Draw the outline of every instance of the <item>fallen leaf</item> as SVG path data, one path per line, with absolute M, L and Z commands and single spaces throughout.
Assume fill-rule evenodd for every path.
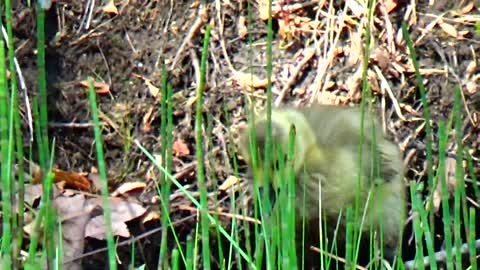
M 132 201 L 128 201 L 120 198 L 111 198 L 110 199 L 112 228 L 114 233 L 114 235 L 125 237 L 131 236 L 125 223 L 146 213 L 146 209 L 138 203 Z M 103 215 L 99 215 L 89 221 L 86 227 L 85 235 L 89 237 L 95 238 L 101 240 L 105 239 L 106 231 L 105 221 Z M 88 202 L 94 205 L 102 206 L 101 198 L 91 198 Z
M 154 118 L 151 117 L 153 113 L 154 109 L 154 108 L 152 105 L 147 112 L 143 117 L 142 123 L 143 121 L 143 125 L 142 129 L 144 133 L 149 133 L 152 129 L 151 124 L 154 119 Z
M 355 31 L 352 33 L 350 33 L 350 44 L 348 62 L 349 65 L 352 66 L 356 65 L 359 61 L 363 50 L 362 35 L 361 31 Z
M 85 237 L 89 237 L 94 238 L 100 240 L 106 240 L 106 232 L 105 219 L 103 215 L 101 215 L 91 219 L 86 226 L 86 230 Z M 122 222 L 112 222 L 111 226 L 112 228 L 113 235 L 128 238 L 130 237 L 130 233 L 126 224 Z
M 453 193 L 457 185 L 455 173 L 456 171 L 456 159 L 451 157 L 447 157 L 446 159 L 445 174 L 446 175 L 448 191 L 451 193 Z
M 390 14 L 397 6 L 397 2 L 394 0 L 383 0 L 382 3 L 385 8 L 385 12 L 386 10 L 387 14 Z
M 134 73 L 133 76 L 139 79 L 143 80 L 149 91 L 149 92 L 153 97 L 158 98 L 160 93 L 160 89 L 154 85 L 153 84 L 151 80 L 141 75 Z
M 98 173 L 99 172 L 92 172 L 88 174 L 88 179 L 90 180 L 94 187 L 94 191 L 100 191 L 102 187 L 102 185 L 100 177 Z
M 103 12 L 110 14 L 118 15 L 118 10 L 115 5 L 114 0 L 111 0 L 102 8 Z
M 244 16 L 240 16 L 237 24 L 238 34 L 238 36 L 242 39 L 243 39 L 247 36 L 248 32 L 248 30 L 246 26 L 246 18 Z
M 438 212 L 441 202 L 443 196 L 450 198 L 452 194 L 453 194 L 457 184 L 455 176 L 456 166 L 456 162 L 455 158 L 447 157 L 445 161 L 445 178 L 446 183 L 439 182 L 434 192 L 433 197 L 433 202 L 434 212 Z M 449 194 L 443 194 L 443 184 L 446 184 L 446 192 Z M 439 179 L 439 181 L 443 181 L 444 179 Z
M 226 180 L 220 185 L 219 190 L 224 191 L 225 191 L 234 185 L 240 182 L 240 179 L 238 177 L 231 175 L 229 176 L 228 176 Z
M 365 7 L 358 2 L 354 0 L 347 0 L 345 3 L 345 4 L 352 12 L 355 16 L 355 17 L 359 18 L 363 16 L 365 11 Z
M 127 194 L 128 193 L 137 191 L 146 187 L 146 183 L 142 182 L 127 182 L 118 187 L 111 195 L 112 197 L 116 197 Z
M 178 157 L 187 156 L 190 154 L 190 151 L 187 145 L 182 139 L 178 138 L 173 144 L 172 149 L 174 155 Z
M 449 35 L 453 37 L 458 37 L 458 33 L 456 29 L 453 25 L 446 23 L 442 21 L 439 21 L 439 24 L 443 31 Z
M 471 2 L 462 7 L 458 12 L 458 10 L 454 10 L 450 11 L 451 15 L 457 17 L 462 16 L 469 13 L 473 10 L 474 10 L 475 6 L 474 1 L 471 1 Z
M 475 7 L 474 1 L 471 1 L 471 2 L 464 6 L 461 10 L 461 14 L 463 15 L 471 12 Z
M 239 72 L 235 72 L 233 78 L 238 85 L 243 88 L 250 91 L 257 88 L 264 88 L 268 85 L 268 80 L 266 79 L 261 79 L 257 76 L 253 74 L 249 73 Z M 274 80 L 272 77 L 272 82 L 274 82 Z
M 477 93 L 479 88 L 476 82 L 472 81 L 468 81 L 465 85 L 466 90 L 469 95 L 473 95 L 473 94 Z
M 160 215 L 157 213 L 150 211 L 142 218 L 142 219 L 141 223 L 144 224 L 150 221 L 157 220 L 161 219 L 160 218 Z
M 94 82 L 93 85 L 97 94 L 105 94 L 110 92 L 110 87 L 108 84 L 101 82 Z M 80 85 L 87 88 L 88 90 L 89 85 L 88 81 L 84 80 L 85 81 L 80 81 Z
M 36 204 L 37 200 L 41 197 L 43 193 L 43 189 L 41 184 L 36 184 L 32 185 L 30 184 L 26 184 L 24 189 L 25 191 L 24 198 L 24 202 L 31 206 L 33 206 Z
M 74 172 L 69 172 L 54 168 L 52 171 L 54 174 L 54 181 L 55 183 L 60 182 L 65 182 L 65 187 L 68 188 L 72 188 L 85 191 L 89 191 L 91 187 L 90 183 L 86 177 L 78 173 Z
M 269 1 L 271 0 L 258 0 L 259 18 L 263 21 L 264 21 L 268 20 L 269 16 L 269 7 L 268 9 Z
M 85 191 L 89 191 L 91 187 L 90 183 L 86 177 L 81 174 L 74 172 L 66 171 L 59 169 L 53 168 L 52 172 L 54 175 L 53 183 L 63 183 L 62 185 L 66 188 L 71 188 Z M 45 174 L 41 171 L 39 166 L 33 163 L 32 164 L 32 181 L 34 184 L 38 184 L 42 182 Z
M 160 92 L 159 88 L 155 86 L 151 83 L 151 80 L 145 80 L 145 83 L 147 86 L 151 95 L 156 98 L 159 96 L 159 92 Z

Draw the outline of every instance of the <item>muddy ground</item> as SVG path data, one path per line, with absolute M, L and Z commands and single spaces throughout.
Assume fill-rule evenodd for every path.
M 89 76 L 109 87 L 108 91 L 97 95 L 103 131 L 105 158 L 111 190 L 125 182 L 144 181 L 148 185 L 137 198 L 149 206 L 155 196 L 151 163 L 131 140 L 136 139 L 152 153 L 161 153 L 160 123 L 161 119 L 160 97 L 155 95 L 155 87 L 160 87 L 162 65 L 166 66 L 173 91 L 174 141 L 179 143 L 173 162 L 173 172 L 182 184 L 190 184 L 189 190 L 196 191 L 194 123 L 195 100 L 204 30 L 207 23 L 212 26 L 206 75 L 204 102 L 206 169 L 208 189 L 220 199 L 230 195 L 218 191 L 218 187 L 230 176 L 234 175 L 235 137 L 246 116 L 246 107 L 249 100 L 256 99 L 259 107 L 264 104 L 267 55 L 267 23 L 260 17 L 265 10 L 260 1 L 214 1 L 207 3 L 196 1 L 178 1 L 116 0 L 117 12 L 105 9 L 106 1 L 55 1 L 46 14 L 48 100 L 49 107 L 50 137 L 55 139 L 55 166 L 67 171 L 90 172 L 97 164 L 91 124 L 92 117 L 86 88 L 80 84 Z M 478 175 L 480 164 L 478 114 L 480 100 L 479 33 L 474 29 L 480 18 L 480 4 L 467 1 L 453 4 L 449 1 L 420 1 L 414 5 L 408 1 L 397 0 L 376 5 L 371 31 L 372 49 L 368 62 L 369 70 L 368 77 L 373 97 L 388 131 L 404 152 L 408 180 L 420 182 L 426 180 L 426 146 L 423 110 L 412 64 L 400 30 L 405 21 L 412 38 L 425 84 L 435 133 L 439 119 L 448 120 L 453 108 L 454 87 L 460 85 L 462 93 L 463 146 L 470 148 Z M 273 101 L 283 104 L 305 105 L 310 103 L 339 104 L 359 104 L 361 96 L 361 82 L 365 37 L 360 27 L 367 18 L 355 1 L 336 1 L 331 5 L 322 1 L 292 1 L 275 1 L 273 24 Z M 16 52 L 30 95 L 35 95 L 37 86 L 35 10 L 19 0 L 14 10 L 14 28 Z M 158 255 L 159 233 L 138 240 L 137 265 L 155 266 Z M 106 264 L 105 253 L 99 253 L 88 257 L 85 269 L 103 269 Z M 158 221 L 141 225 L 135 220 L 129 223 L 131 230 L 136 236 L 160 225 Z M 404 238 L 404 259 L 413 259 L 411 232 L 408 228 Z M 176 225 L 184 240 L 196 222 L 193 218 Z M 178 208 L 173 210 L 172 218 L 179 219 L 194 215 L 193 211 Z M 88 239 L 85 252 L 105 246 L 102 241 Z M 246 79 L 240 75 L 250 73 L 258 77 L 254 87 L 247 87 Z M 436 250 L 440 249 L 443 235 L 441 226 L 437 226 Z M 449 142 L 449 155 L 454 157 L 456 145 L 452 135 Z M 438 161 L 438 138 L 434 135 L 434 163 Z M 228 199 L 214 207 L 228 213 Z M 240 178 L 246 174 L 245 164 L 239 161 Z M 129 254 L 129 245 L 119 248 L 120 254 Z M 185 198 L 175 198 L 184 205 L 191 206 Z M 129 255 L 122 257 L 125 267 L 130 259 Z M 230 220 L 224 217 L 223 221 L 227 226 Z M 471 197 L 471 184 L 466 184 Z

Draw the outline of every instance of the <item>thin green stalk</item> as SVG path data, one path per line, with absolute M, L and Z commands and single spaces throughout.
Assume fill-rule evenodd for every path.
M 43 265 L 44 263 L 43 261 L 37 262 L 36 259 L 36 253 L 38 245 L 39 235 L 40 230 L 43 223 L 46 218 L 46 215 L 48 215 L 49 209 L 48 210 L 49 205 L 48 201 L 51 201 L 47 199 L 42 201 L 40 208 L 35 218 L 34 228 L 32 233 L 30 237 L 30 244 L 28 252 L 28 256 L 27 261 L 25 265 L 25 270 L 35 269 L 39 269 L 39 265 Z M 44 186 L 52 186 L 54 177 L 54 173 L 50 172 L 44 177 Z M 48 189 L 44 189 L 43 195 L 46 199 L 50 196 L 51 189 L 46 188 Z M 38 132 L 38 136 L 42 136 L 39 134 Z
M 11 0 L 5 0 L 5 19 L 8 39 L 7 40 L 8 55 L 9 61 L 11 98 L 13 111 L 12 111 L 14 119 L 16 154 L 16 164 L 19 172 L 24 172 L 24 162 L 23 158 L 24 154 L 23 149 L 23 144 L 21 128 L 20 115 L 18 111 L 17 84 L 17 78 L 14 57 L 15 59 L 15 53 L 13 40 L 12 12 Z M 22 173 L 17 174 L 18 179 L 17 183 L 18 205 L 16 211 L 18 214 L 13 217 L 24 217 L 24 174 Z M 16 228 L 15 237 L 16 235 L 14 257 L 19 258 L 23 239 L 23 235 L 22 231 L 23 225 L 23 218 L 18 218 L 14 223 Z M 16 259 L 13 262 L 15 267 Z
M 365 138 L 364 130 L 365 124 L 366 105 L 371 96 L 369 83 L 367 77 L 371 46 L 371 26 L 373 22 L 373 12 L 375 0 L 369 0 L 367 4 L 367 14 L 368 12 L 367 22 L 364 29 L 365 33 L 365 41 L 362 65 L 362 95 L 360 107 L 361 109 L 360 138 L 360 142 L 358 146 L 358 165 L 360 172 L 363 165 L 363 142 Z M 352 241 L 356 242 L 355 249 L 348 250 L 353 254 L 346 254 L 347 263 L 351 261 L 347 260 L 351 258 L 353 264 L 356 264 L 360 247 L 360 243 L 362 231 L 358 226 L 353 226 L 353 234 Z M 354 213 L 352 214 L 353 221 L 356 225 L 360 217 L 360 192 L 362 189 L 362 177 L 363 173 L 359 173 L 357 182 Z M 374 133 L 374 131 L 366 131 L 370 132 Z M 346 222 L 348 223 L 348 218 Z
M 455 214 L 455 242 L 456 252 L 455 256 L 456 268 L 460 269 L 462 265 L 461 254 L 460 249 L 462 245 L 461 231 L 463 222 L 465 231 L 466 235 L 468 235 L 469 215 L 466 200 L 466 195 L 464 179 L 463 156 L 463 137 L 461 111 L 462 107 L 461 90 L 459 86 L 455 87 L 454 109 L 455 139 L 457 148 L 456 151 L 456 156 L 455 179 L 456 185 L 454 202 Z M 463 211 L 463 221 L 461 220 L 462 209 Z
M 178 270 L 179 268 L 179 250 L 175 248 L 172 252 L 171 261 L 171 269 L 174 270 Z
M 422 229 L 420 214 L 417 209 L 422 208 L 423 206 L 420 199 L 417 196 L 417 187 L 416 182 L 412 181 L 410 186 L 410 190 L 412 206 L 412 210 L 414 211 L 413 218 L 413 227 L 416 253 L 415 254 L 415 268 L 420 270 L 424 270 L 425 268 L 423 261 L 423 241 L 422 241 L 424 233 Z M 428 226 L 428 223 L 423 225 Z
M 172 89 L 168 82 L 168 74 L 165 65 L 162 67 L 161 96 L 161 124 L 160 128 L 161 134 L 161 145 L 163 149 L 162 154 L 163 159 L 162 159 L 168 172 L 171 172 L 172 162 L 172 130 L 173 126 L 172 121 L 172 106 L 171 102 Z M 171 184 L 165 175 L 161 173 L 160 185 L 157 189 L 162 197 L 161 205 L 162 217 L 162 227 L 166 229 L 162 231 L 160 247 L 159 265 L 164 265 L 167 256 L 168 246 L 168 228 L 170 217 L 170 209 L 169 198 L 171 191 Z
M 445 157 L 446 153 L 446 149 L 448 138 L 444 121 L 440 121 L 438 129 L 439 137 L 439 163 L 437 172 L 437 176 L 438 182 L 440 182 L 442 194 L 442 212 L 444 223 L 444 235 L 445 239 L 446 261 L 447 269 L 453 269 L 453 256 L 452 251 L 453 243 L 452 245 L 451 226 L 450 208 L 449 201 L 449 193 L 447 185 L 447 181 L 445 173 L 445 169 L 446 159 Z
M 39 123 L 41 135 L 43 139 L 43 147 L 42 152 L 47 156 L 50 152 L 48 142 L 48 132 L 47 91 L 45 63 L 45 46 L 46 42 L 45 37 L 45 12 L 41 6 L 40 1 L 37 4 L 37 55 L 38 77 L 39 104 L 39 113 L 40 119 Z M 50 159 L 46 156 L 43 164 L 40 162 L 41 169 L 46 171 L 46 161 Z
M 247 50 L 248 72 L 253 75 L 254 74 L 253 67 L 253 34 L 253 30 L 252 26 L 254 23 L 251 1 L 247 1 L 247 40 L 248 45 Z M 251 235 L 250 228 L 249 224 L 245 220 L 244 225 L 245 229 L 244 236 L 246 240 L 246 249 L 248 254 L 254 256 L 260 245 L 255 245 L 256 249 L 252 249 L 250 239 Z M 250 140 L 250 153 L 252 153 L 252 167 L 257 169 L 256 156 L 256 148 L 252 149 L 252 140 Z M 245 110 L 248 112 L 248 119 L 253 119 L 254 114 L 253 112 L 254 104 L 251 104 L 251 107 Z M 257 200 L 256 200 L 254 195 L 254 217 L 257 218 L 258 208 Z M 259 239 L 259 226 L 253 226 L 254 231 L 255 239 Z M 249 121 L 249 133 L 251 139 L 252 131 L 251 124 L 254 121 Z M 254 190 L 256 190 L 256 184 L 254 182 Z M 246 208 L 241 210 L 246 212 Z M 261 266 L 257 264 L 257 266 Z
M 169 180 L 192 202 L 196 207 L 200 209 L 202 208 L 201 203 L 197 201 L 189 191 L 174 178 L 171 174 L 167 172 L 165 168 L 159 164 L 157 160 L 136 140 L 134 142 L 139 148 L 156 167 L 168 176 Z M 251 268 L 255 269 L 254 265 L 252 261 L 248 255 L 241 249 L 237 242 L 235 242 L 232 238 L 214 218 L 207 212 L 206 215 L 208 217 L 209 221 L 212 225 L 216 226 L 219 231 L 227 238 L 227 240 L 231 242 L 240 254 L 247 262 Z
M 11 150 L 9 147 L 9 135 L 10 131 L 9 120 L 9 113 L 7 109 L 9 104 L 8 97 L 8 90 L 6 80 L 5 55 L 4 43 L 0 40 L 0 122 L 0 140 L 1 156 L 0 156 L 2 184 L 2 216 L 3 224 L 2 237 L 1 254 L 4 265 L 7 269 L 11 268 L 12 261 L 11 252 L 12 231 L 11 216 L 11 197 L 10 193 L 11 187 L 11 161 L 10 154 Z
M 102 200 L 102 206 L 104 211 L 104 215 L 106 228 L 106 235 L 108 251 L 108 255 L 109 269 L 113 270 L 117 270 L 116 257 L 116 253 L 115 244 L 113 236 L 112 226 L 111 209 L 109 197 L 108 186 L 104 156 L 102 139 L 97 106 L 96 99 L 96 94 L 93 85 L 93 78 L 89 77 L 88 80 L 89 97 L 92 113 L 92 119 L 94 126 L 95 143 L 97 156 L 97 160 L 100 178 L 101 182 Z
M 287 188 L 286 192 L 287 197 L 286 202 L 287 202 L 286 211 L 285 210 L 287 217 L 286 221 L 287 225 L 285 236 L 286 234 L 286 239 L 284 247 L 284 252 L 285 250 L 289 251 L 288 256 L 289 260 L 287 266 L 290 269 L 296 268 L 298 263 L 297 258 L 296 249 L 291 248 L 297 246 L 296 239 L 296 193 L 295 186 L 296 188 L 295 177 L 294 165 L 295 157 L 295 142 L 296 132 L 294 128 L 291 128 L 289 136 L 289 139 L 287 155 Z
M 198 258 L 198 249 L 199 245 L 198 244 L 199 235 L 199 231 L 200 223 L 202 222 L 197 222 L 196 225 L 194 232 L 193 253 L 193 259 L 192 257 L 193 263 L 193 269 L 198 269 L 197 262 L 196 258 Z
M 194 250 L 194 239 L 191 234 L 188 234 L 186 242 L 186 254 L 187 262 L 185 266 L 185 267 L 187 270 L 191 270 L 195 268 L 193 268 L 194 259 L 195 261 Z
M 426 96 L 426 91 L 425 87 L 423 83 L 423 78 L 420 73 L 419 66 L 416 53 L 408 31 L 406 23 L 402 21 L 402 32 L 407 46 L 409 50 L 411 60 L 415 70 L 415 75 L 418 88 L 420 92 L 421 101 L 423 108 L 423 112 L 425 120 L 426 143 L 427 159 L 427 167 L 428 187 L 433 188 L 434 186 L 433 155 L 432 143 L 432 137 L 431 116 L 428 102 Z M 433 220 L 434 218 L 433 207 L 430 207 L 429 212 L 429 222 L 433 229 L 434 224 Z M 428 205 L 433 206 L 433 190 L 430 190 Z
M 46 252 L 48 265 L 51 267 L 53 266 L 55 261 L 56 248 L 58 241 L 56 237 L 56 212 L 52 205 L 53 193 L 53 182 L 54 174 L 49 169 L 48 174 L 52 174 L 51 179 L 43 178 L 43 182 L 42 189 L 43 187 L 42 198 L 42 204 L 44 204 L 45 209 L 43 241 Z M 52 153 L 46 154 L 51 157 L 49 163 L 48 168 L 53 168 L 53 162 L 54 152 L 53 154 L 55 139 L 52 146 Z
M 132 241 L 130 253 L 130 269 L 134 269 L 135 261 L 135 255 L 136 241 Z M 133 237 L 130 239 L 134 240 Z
M 273 67 L 272 54 L 273 29 L 272 10 L 272 2 L 268 0 L 268 10 L 267 35 L 266 58 L 266 66 L 267 86 L 266 93 L 267 97 L 266 106 L 266 135 L 265 140 L 263 177 L 263 182 L 264 194 L 260 209 L 262 206 L 271 211 L 272 207 L 269 196 L 271 185 L 271 173 L 270 168 L 272 159 L 271 158 L 272 147 L 271 144 L 271 123 L 272 101 L 272 84 L 271 80 Z M 266 225 L 271 222 L 263 223 L 262 228 L 265 241 L 266 252 L 267 268 L 274 269 L 275 267 L 275 254 L 274 250 L 277 244 L 272 237 L 271 238 L 273 227 Z M 273 242 L 269 244 L 268 240 L 273 240 Z M 272 218 L 266 218 L 270 220 L 275 220 Z
M 355 235 L 353 225 L 355 219 L 354 215 L 356 214 L 351 212 L 357 210 L 353 210 L 350 206 L 346 210 L 346 221 L 345 246 L 345 259 L 346 263 L 345 268 L 350 270 L 353 266 L 353 256 L 354 258 L 353 249 L 353 244 L 355 241 Z
M 480 188 L 479 188 L 477 183 L 479 183 L 475 174 L 475 170 L 474 166 L 473 159 L 469 151 L 469 149 L 464 149 L 464 155 L 466 156 L 467 162 L 467 166 L 469 174 L 472 179 L 471 180 L 471 184 L 473 187 L 474 192 L 475 196 L 475 200 L 477 203 L 480 202 Z
M 470 223 L 469 226 L 469 233 L 467 238 L 469 245 L 469 256 L 471 267 L 471 269 L 477 269 L 477 257 L 476 238 L 476 234 L 475 236 L 476 228 L 476 213 L 475 208 L 471 207 L 469 210 Z
M 197 169 L 197 178 L 200 195 L 201 209 L 202 213 L 201 218 L 202 252 L 203 255 L 204 269 L 211 269 L 209 235 L 209 227 L 210 227 L 207 215 L 208 211 L 207 190 L 205 183 L 204 164 L 204 157 L 202 133 L 202 119 L 203 97 L 203 92 L 205 85 L 206 64 L 208 56 L 208 48 L 210 37 L 211 26 L 207 25 L 205 33 L 200 65 L 200 80 L 197 89 L 195 132 Z

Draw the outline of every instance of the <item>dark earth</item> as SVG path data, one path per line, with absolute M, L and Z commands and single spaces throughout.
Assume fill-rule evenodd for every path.
M 117 0 L 118 15 L 102 10 L 107 1 L 55 1 L 46 14 L 48 106 L 50 139 L 55 138 L 55 166 L 67 171 L 88 172 L 97 165 L 91 121 L 92 116 L 86 88 L 79 83 L 90 77 L 110 87 L 109 93 L 97 94 L 109 183 L 112 190 L 122 183 L 133 181 L 147 181 L 147 188 L 137 197 L 146 205 L 156 208 L 153 197 L 157 196 L 152 178 L 145 177 L 153 165 L 131 140 L 138 140 L 150 153 L 162 153 L 160 133 L 161 112 L 160 97 L 154 97 L 146 82 L 160 88 L 162 64 L 166 66 L 173 91 L 173 141 L 182 140 L 188 147 L 187 153 L 175 153 L 172 172 L 191 191 L 197 190 L 195 163 L 195 100 L 203 39 L 206 25 L 213 26 L 209 45 L 203 111 L 207 187 L 211 194 L 211 208 L 228 213 L 231 193 L 219 191 L 218 187 L 231 175 L 236 175 L 235 141 L 239 127 L 245 122 L 248 102 L 254 98 L 260 108 L 265 102 L 266 86 L 258 86 L 252 90 L 242 86 L 235 72 L 252 73 L 262 79 L 266 78 L 267 48 L 267 22 L 259 19 L 260 1 L 212 1 L 208 3 L 196 1 L 179 1 Z M 374 20 L 371 28 L 372 48 L 368 62 L 368 77 L 374 103 L 381 111 L 388 132 L 401 147 L 404 154 L 408 180 L 426 184 L 426 137 L 420 92 L 406 45 L 400 31 L 402 22 L 406 22 L 422 72 L 432 119 L 434 164 L 438 163 L 438 138 L 436 132 L 439 120 L 448 120 L 452 113 L 455 87 L 461 86 L 463 147 L 469 148 L 473 159 L 476 177 L 480 170 L 480 140 L 478 127 L 480 102 L 479 34 L 474 25 L 480 21 L 480 4 L 469 1 L 432 1 L 420 1 L 414 6 L 408 1 L 397 0 L 395 8 L 387 13 L 378 5 L 373 14 Z M 365 14 L 357 14 L 343 1 L 334 1 L 331 7 L 327 2 L 318 13 L 318 1 L 291 1 L 275 1 L 275 6 L 284 6 L 283 10 L 277 10 L 273 19 L 273 100 L 285 104 L 306 105 L 312 102 L 331 104 L 359 104 L 361 97 L 361 74 L 365 36 L 359 27 L 367 18 Z M 36 31 L 36 10 L 17 0 L 13 14 L 16 53 L 30 96 L 37 94 Z M 171 218 L 178 222 L 175 229 L 181 241 L 185 241 L 195 228 L 196 212 L 180 206 L 194 206 L 180 195 L 172 198 Z M 157 269 L 160 235 L 158 231 L 136 240 L 135 266 L 146 264 L 147 269 Z M 83 258 L 84 269 L 107 269 L 106 252 L 98 252 Z M 410 218 L 404 235 L 403 260 L 414 259 L 414 245 Z M 143 224 L 134 219 L 128 225 L 133 235 L 140 235 L 160 226 L 160 220 Z M 442 250 L 443 224 L 440 210 L 435 217 L 435 250 Z M 124 245 L 117 248 L 121 262 L 120 269 L 127 269 L 131 258 L 131 245 Z M 304 30 L 294 18 L 318 19 L 318 32 Z M 85 252 L 95 251 L 107 245 L 102 241 L 86 238 Z M 468 204 L 478 210 L 473 194 L 471 177 L 467 177 L 467 195 L 472 198 Z M 456 144 L 453 132 L 449 136 L 448 156 L 455 158 Z M 281 20 L 294 25 L 290 33 L 282 34 Z M 240 179 L 246 175 L 246 167 L 242 160 L 237 160 Z M 454 37 L 447 27 L 439 27 L 440 23 L 451 25 L 459 32 Z M 223 215 L 220 220 L 227 227 L 230 219 Z M 251 35 L 241 36 L 242 24 Z M 284 8 L 295 4 L 304 4 L 298 9 Z M 383 87 L 384 82 L 390 86 L 391 94 Z M 247 200 L 237 194 L 239 203 Z M 241 180 L 241 190 L 245 188 L 245 181 Z M 143 118 L 151 111 L 146 123 Z M 315 52 L 307 60 L 308 52 Z M 29 135 L 25 128 L 25 142 Z M 477 221 L 477 239 L 480 226 Z

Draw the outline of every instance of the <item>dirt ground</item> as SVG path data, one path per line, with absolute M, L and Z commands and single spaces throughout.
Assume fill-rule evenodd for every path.
M 196 191 L 194 126 L 196 87 L 198 83 L 203 36 L 207 23 L 212 26 L 206 75 L 204 102 L 206 170 L 208 188 L 220 202 L 215 208 L 228 213 L 228 194 L 216 191 L 229 176 L 234 175 L 234 141 L 239 127 L 245 122 L 247 101 L 255 98 L 260 107 L 265 101 L 267 50 L 267 22 L 261 19 L 265 11 L 264 1 L 212 1 L 208 3 L 197 1 L 178 1 L 116 0 L 116 11 L 106 8 L 107 1 L 55 1 L 46 14 L 48 101 L 49 105 L 50 137 L 55 139 L 55 166 L 66 171 L 90 173 L 97 165 L 91 121 L 92 117 L 86 88 L 80 84 L 90 76 L 107 90 L 97 95 L 103 131 L 104 149 L 111 190 L 126 182 L 143 182 L 147 184 L 137 198 L 150 208 L 156 195 L 151 163 L 131 140 L 137 140 L 152 153 L 161 153 L 160 125 L 161 117 L 160 99 L 156 92 L 160 86 L 162 65 L 166 65 L 173 92 L 174 140 L 177 144 L 174 149 L 173 174 L 192 191 Z M 381 1 L 374 10 L 371 31 L 372 48 L 368 63 L 368 78 L 374 102 L 380 110 L 385 127 L 404 152 L 408 181 L 426 182 L 426 147 L 423 108 L 412 65 L 401 31 L 401 23 L 405 22 L 411 34 L 426 88 L 434 133 L 439 120 L 447 120 L 453 110 L 454 88 L 459 84 L 462 92 L 463 147 L 469 147 L 478 176 L 480 165 L 478 114 L 480 101 L 479 32 L 474 27 L 480 20 L 480 4 L 469 1 L 416 1 Z M 273 9 L 273 100 L 279 104 L 307 105 L 311 103 L 336 104 L 359 104 L 361 96 L 361 74 L 364 63 L 365 35 L 361 28 L 368 18 L 356 1 L 292 1 L 275 1 Z M 18 0 L 14 14 L 16 55 L 31 95 L 35 95 L 37 87 L 35 23 L 36 11 Z M 145 262 L 151 270 L 158 259 L 159 232 L 138 240 L 139 252 L 135 255 L 137 266 Z M 177 220 L 194 215 L 193 206 L 173 189 L 172 216 Z M 105 253 L 97 253 L 84 260 L 85 269 L 104 269 L 106 265 Z M 144 224 L 135 219 L 127 224 L 135 236 L 159 226 L 159 220 Z M 410 222 L 404 238 L 404 260 L 413 259 Z M 177 224 L 182 239 L 186 238 L 195 223 L 195 217 Z M 87 239 L 85 253 L 104 246 L 104 241 Z M 124 267 L 128 265 L 130 245 L 119 248 Z M 448 155 L 454 158 L 456 146 L 453 133 L 448 144 Z M 440 249 L 443 238 L 443 227 L 437 226 L 436 250 Z M 434 165 L 438 160 L 438 137 L 434 135 Z M 246 166 L 240 161 L 240 178 L 245 175 Z M 250 84 L 246 74 L 252 74 L 256 77 Z M 467 183 L 467 192 L 472 196 L 471 183 Z M 228 225 L 230 219 L 226 218 L 221 221 Z M 440 213 L 435 217 L 441 221 Z

